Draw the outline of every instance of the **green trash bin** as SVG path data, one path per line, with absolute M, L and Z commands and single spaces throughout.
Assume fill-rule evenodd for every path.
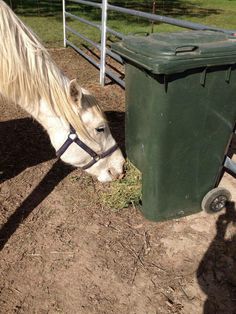
M 112 50 L 119 54 L 125 60 L 126 84 L 126 146 L 128 158 L 142 173 L 142 212 L 146 218 L 156 221 L 180 217 L 201 211 L 201 201 L 207 193 L 217 185 L 222 168 L 226 151 L 236 120 L 236 37 L 215 31 L 186 31 L 173 33 L 158 33 L 147 36 L 127 36 L 123 41 L 112 46 Z

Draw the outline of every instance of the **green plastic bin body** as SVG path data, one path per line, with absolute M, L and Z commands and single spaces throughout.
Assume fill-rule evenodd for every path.
M 226 151 L 236 120 L 236 38 L 220 33 L 205 31 L 190 31 L 179 33 L 157 34 L 146 37 L 128 37 L 122 42 L 113 46 L 113 50 L 118 53 L 124 58 L 126 65 L 126 145 L 128 157 L 142 173 L 142 212 L 146 218 L 156 221 L 179 217 L 201 211 L 201 202 L 205 194 L 215 186 L 220 174 Z

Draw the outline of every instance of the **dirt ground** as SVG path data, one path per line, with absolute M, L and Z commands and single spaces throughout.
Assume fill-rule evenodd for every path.
M 1 255 L 0 264 L 0 313 L 45 313 L 86 314 L 165 314 L 169 313 L 194 314 L 236 314 L 236 216 L 234 202 L 230 203 L 226 211 L 215 215 L 209 215 L 203 212 L 180 219 L 158 223 L 146 221 L 138 210 L 132 207 L 116 212 L 99 204 L 98 191 L 108 188 L 79 170 L 75 170 L 57 161 L 46 134 L 38 124 L 30 119 L 27 114 L 17 107 L 0 104 L 1 123 L 0 128 L 0 221 L 1 225 L 0 234 Z M 51 51 L 56 62 L 70 78 L 78 76 L 82 85 L 92 91 L 97 97 L 108 114 L 113 134 L 124 149 L 124 92 L 119 86 L 110 84 L 103 89 L 98 85 L 98 71 L 92 66 L 70 49 L 57 49 Z M 233 193 L 233 201 L 236 201 L 236 179 L 226 174 L 221 183 Z

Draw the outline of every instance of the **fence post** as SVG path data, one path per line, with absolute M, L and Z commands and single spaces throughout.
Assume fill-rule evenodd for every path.
M 62 0 L 62 6 L 63 22 L 63 44 L 65 48 L 66 46 L 66 23 L 65 8 L 65 1 L 67 0 Z
M 106 58 L 106 40 L 107 22 L 107 10 L 108 0 L 102 0 L 102 14 L 101 33 L 101 46 L 100 65 L 100 83 L 103 87 L 105 84 L 105 76 Z

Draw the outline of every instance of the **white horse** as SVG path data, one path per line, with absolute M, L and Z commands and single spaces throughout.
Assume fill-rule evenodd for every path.
M 99 181 L 105 182 L 122 177 L 124 160 L 121 152 L 111 134 L 106 120 L 94 97 L 90 93 L 79 86 L 77 80 L 69 81 L 59 70 L 33 32 L 26 27 L 22 22 L 4 2 L 0 0 L 0 95 L 12 102 L 19 105 L 29 113 L 45 128 L 56 151 L 58 156 L 65 162 L 70 164 L 76 167 L 80 167 L 90 174 L 96 176 Z

